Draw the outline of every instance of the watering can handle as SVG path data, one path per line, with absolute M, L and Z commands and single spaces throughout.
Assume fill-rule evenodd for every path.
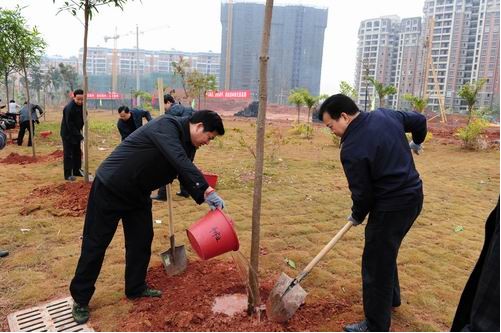
M 347 222 L 345 226 L 341 229 L 317 255 L 303 270 L 296 278 L 297 282 L 298 283 L 306 277 L 313 268 L 334 246 L 344 235 L 352 226 L 352 222 Z
M 173 220 L 172 211 L 172 207 L 171 188 L 171 184 L 167 184 L 166 194 L 167 196 L 169 215 L 169 235 L 171 239 L 173 238 L 174 234 Z

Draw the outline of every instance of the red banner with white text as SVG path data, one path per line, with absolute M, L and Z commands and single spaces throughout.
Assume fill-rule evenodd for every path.
M 213 98 L 244 99 L 249 99 L 251 96 L 250 90 L 223 90 L 219 91 L 207 91 L 206 93 L 206 97 L 209 98 Z

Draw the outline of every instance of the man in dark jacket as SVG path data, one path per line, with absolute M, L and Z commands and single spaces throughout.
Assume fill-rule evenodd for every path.
M 80 145 L 83 138 L 83 136 L 81 132 L 84 124 L 83 115 L 83 103 L 84 93 L 82 89 L 76 89 L 73 94 L 73 99 L 67 104 L 63 110 L 63 114 L 60 133 L 63 145 L 63 154 L 64 176 L 65 180 L 74 181 L 77 176 L 83 176 L 83 173 L 81 169 L 81 162 L 82 154 Z
M 39 123 L 38 117 L 43 114 L 42 108 L 38 105 L 30 103 L 30 107 L 28 107 L 27 102 L 25 102 L 19 113 L 19 122 L 20 126 L 18 134 L 17 143 L 20 147 L 22 145 L 26 129 L 29 134 L 28 142 L 28 146 L 32 146 L 32 136 L 29 118 L 29 110 L 31 110 L 31 116 L 33 132 L 35 132 L 35 123 Z M 37 115 L 37 109 L 39 113 Z
M 169 94 L 164 94 L 164 113 L 176 117 L 190 117 L 195 111 L 190 107 L 186 107 L 180 104 L 176 103 L 173 97 Z M 162 201 L 167 201 L 166 190 L 166 185 L 159 188 L 157 195 L 152 196 L 152 199 Z M 176 193 L 176 195 L 187 198 L 189 197 L 189 193 L 183 187 L 182 183 L 180 183 L 180 191 Z M 190 156 L 191 161 L 193 162 L 195 155 L 195 150 L 192 156 Z
M 499 228 L 500 222 L 500 202 L 498 197 L 497 205 L 490 214 L 485 225 L 485 238 L 483 247 L 480 256 L 474 269 L 470 276 L 462 294 L 460 300 L 451 329 L 451 331 L 483 332 L 500 332 L 500 249 L 499 244 L 500 232 Z
M 120 106 L 118 109 L 119 118 L 120 118 L 117 122 L 117 127 L 120 133 L 122 141 L 133 132 L 138 128 L 142 126 L 144 117 L 148 122 L 152 120 L 151 113 L 145 110 L 135 109 L 129 110 L 128 106 Z
M 189 157 L 195 149 L 207 144 L 217 136 L 225 134 L 221 118 L 216 112 L 205 110 L 196 113 L 190 118 L 176 118 L 166 115 L 162 115 L 136 130 L 113 151 L 108 158 L 103 161 L 98 169 L 90 191 L 84 226 L 81 254 L 75 274 L 70 286 L 71 294 L 75 302 L 72 313 L 76 322 L 83 323 L 89 319 L 89 302 L 95 290 L 94 286 L 100 271 L 106 250 L 113 237 L 120 219 L 124 229 L 126 257 L 125 280 L 125 293 L 128 298 L 147 297 L 160 297 L 162 292 L 148 288 L 145 281 L 151 253 L 153 231 L 150 192 L 162 185 L 171 183 L 177 176 L 198 205 L 206 201 L 211 209 L 224 208 L 224 202 L 208 184 L 199 170 L 192 162 Z
M 365 231 L 365 242 L 362 260 L 363 300 L 365 320 L 344 327 L 344 331 L 389 331 L 391 322 L 391 308 L 400 306 L 401 301 L 397 267 L 397 256 L 400 245 L 404 237 L 421 211 L 423 201 L 422 182 L 415 167 L 411 150 L 418 154 L 422 151 L 421 144 L 427 135 L 426 118 L 418 113 L 381 109 L 371 112 L 361 112 L 353 101 L 345 95 L 339 94 L 329 97 L 320 108 L 319 117 L 334 134 L 341 138 L 341 159 L 352 196 L 352 212 L 348 219 L 355 225 L 361 224 L 369 214 L 368 221 Z M 409 145 L 405 132 L 411 132 L 413 140 Z

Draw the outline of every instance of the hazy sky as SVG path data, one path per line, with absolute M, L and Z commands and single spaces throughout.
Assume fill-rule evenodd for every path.
M 120 37 L 117 41 L 117 48 L 132 48 L 136 46 L 135 31 L 136 23 L 144 33 L 139 35 L 139 48 L 157 50 L 206 51 L 221 52 L 220 0 L 144 0 L 127 3 L 123 12 L 113 7 L 100 7 L 100 13 L 91 21 L 88 42 L 89 46 L 113 47 L 113 40 L 104 41 L 104 37 L 113 35 L 116 27 Z M 361 20 L 388 15 L 398 15 L 400 18 L 422 16 L 423 0 L 296 0 L 280 1 L 276 0 L 274 4 L 302 4 L 328 8 L 328 21 L 325 33 L 321 85 L 321 93 L 331 94 L 338 92 L 340 81 L 344 80 L 352 83 L 354 76 L 358 28 Z M 57 13 L 64 0 L 38 0 L 0 0 L 0 8 L 14 8 L 18 3 L 24 8 L 22 12 L 30 26 L 37 26 L 48 44 L 47 55 L 77 56 L 79 48 L 83 47 L 83 24 L 67 12 Z M 130 31 L 135 33 L 127 35 Z

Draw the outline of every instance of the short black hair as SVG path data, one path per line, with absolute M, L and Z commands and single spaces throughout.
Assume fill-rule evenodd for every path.
M 15 103 L 15 100 L 12 99 L 8 102 L 11 103 Z
M 169 102 L 173 104 L 175 103 L 175 102 L 174 98 L 169 94 L 165 94 L 164 97 L 164 103 L 165 105 L 168 101 Z
M 318 117 L 323 122 L 323 116 L 326 111 L 332 119 L 339 119 L 343 112 L 349 115 L 353 115 L 360 111 L 354 101 L 349 97 L 343 94 L 336 94 L 331 96 L 324 101 L 320 107 Z
M 85 92 L 81 89 L 76 89 L 75 91 L 74 89 L 73 96 L 79 95 L 83 95 L 84 93 Z
M 123 105 L 118 108 L 118 113 L 120 114 L 122 112 L 129 113 L 129 108 L 127 106 Z
M 216 112 L 209 110 L 201 110 L 193 113 L 189 120 L 189 122 L 193 124 L 202 123 L 204 127 L 204 132 L 211 132 L 215 131 L 222 136 L 225 132 L 222 120 L 220 116 Z

